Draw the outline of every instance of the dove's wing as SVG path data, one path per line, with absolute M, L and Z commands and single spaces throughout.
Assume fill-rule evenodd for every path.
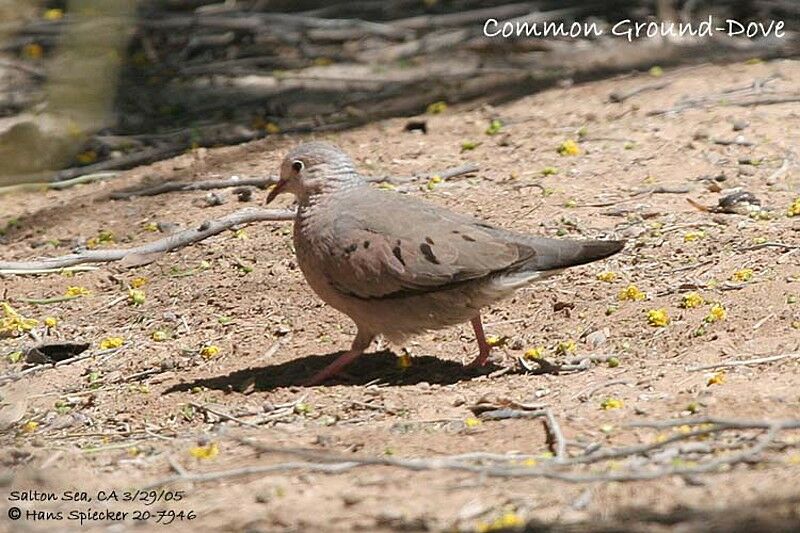
M 343 206 L 331 224 L 327 253 L 321 258 L 323 271 L 332 285 L 342 293 L 361 298 L 387 298 L 443 290 L 465 282 L 507 272 L 552 270 L 583 263 L 610 255 L 620 249 L 621 245 L 612 241 L 565 241 L 524 236 L 496 228 L 469 217 L 400 194 L 364 187 L 342 199 Z

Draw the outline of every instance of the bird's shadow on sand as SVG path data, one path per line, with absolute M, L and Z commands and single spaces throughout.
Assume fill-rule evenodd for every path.
M 390 351 L 382 351 L 363 355 L 346 368 L 343 374 L 327 380 L 320 386 L 349 385 L 363 385 L 373 382 L 397 386 L 417 384 L 423 382 L 446 385 L 468 380 L 500 370 L 499 366 L 489 363 L 481 368 L 469 368 L 457 362 L 446 360 L 431 356 L 416 356 L 411 358 L 411 365 L 407 368 L 399 368 L 399 357 Z M 230 392 L 245 392 L 270 391 L 282 387 L 305 386 L 305 382 L 314 374 L 331 363 L 344 352 L 338 352 L 330 354 L 306 356 L 280 364 L 239 370 L 226 375 L 200 379 L 171 386 L 165 393 L 191 390 L 196 387 L 203 387 Z

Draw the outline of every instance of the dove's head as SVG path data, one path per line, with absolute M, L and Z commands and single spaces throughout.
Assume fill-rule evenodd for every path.
M 267 205 L 278 195 L 286 192 L 294 194 L 301 203 L 320 193 L 332 192 L 362 182 L 357 173 L 354 164 L 348 155 L 334 145 L 322 142 L 309 142 L 297 146 L 287 154 L 281 165 L 279 180 L 267 197 Z

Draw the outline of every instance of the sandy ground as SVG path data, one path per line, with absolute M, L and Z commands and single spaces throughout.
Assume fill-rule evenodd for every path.
M 426 116 L 428 135 L 404 132 L 405 119 L 393 119 L 326 138 L 348 150 L 365 174 L 428 174 L 471 161 L 481 166 L 477 173 L 430 186 L 424 179 L 407 192 L 518 231 L 568 237 L 626 238 L 630 241 L 624 252 L 603 263 L 578 268 L 530 287 L 484 313 L 487 333 L 508 339 L 483 373 L 463 368 L 477 351 L 469 324 L 427 334 L 410 343 L 410 368 L 388 349 L 363 356 L 341 380 L 309 389 L 300 383 L 350 345 L 355 326 L 313 295 L 294 262 L 290 223 L 262 223 L 222 234 L 133 270 L 110 264 L 85 274 L 0 277 L 3 297 L 27 318 L 56 317 L 57 326 L 33 330 L 47 341 L 86 341 L 95 354 L 106 337 L 122 337 L 122 349 L 28 375 L 2 386 L 2 498 L 6 507 L 64 513 L 57 517 L 0 522 L 9 531 L 78 529 L 68 512 L 90 508 L 129 512 L 124 522 L 90 521 L 83 526 L 118 531 L 133 527 L 132 512 L 153 514 L 137 531 L 190 527 L 210 531 L 487 531 L 529 523 L 529 529 L 692 530 L 764 527 L 789 530 L 800 518 L 800 432 L 785 431 L 751 461 L 700 475 L 663 477 L 652 481 L 575 483 L 537 477 L 501 478 L 448 470 L 411 471 L 392 466 L 366 466 L 337 472 L 285 470 L 167 486 L 182 493 L 179 501 L 99 502 L 98 491 L 131 491 L 174 476 L 303 461 L 303 457 L 252 448 L 240 440 L 247 437 L 271 448 L 302 449 L 353 457 L 427 458 L 478 451 L 529 454 L 531 469 L 549 461 L 551 452 L 543 419 L 477 420 L 470 408 L 479 403 L 547 404 L 561 426 L 573 457 L 595 444 L 603 449 L 657 441 L 682 430 L 635 428 L 628 424 L 693 415 L 760 419 L 798 418 L 800 374 L 797 358 L 714 371 L 690 371 L 693 367 L 800 351 L 800 218 L 785 215 L 800 188 L 795 150 L 800 142 L 800 105 L 725 106 L 727 96 L 715 96 L 712 107 L 650 117 L 647 112 L 673 107 L 681 98 L 720 94 L 770 78 L 760 91 L 792 92 L 800 83 L 800 62 L 706 66 L 665 72 L 669 87 L 609 104 L 609 93 L 653 83 L 651 76 L 641 75 L 552 90 L 496 107 L 473 105 Z M 56 191 L 0 197 L 1 258 L 20 260 L 67 253 L 76 245 L 110 230 L 115 242 L 99 246 L 133 246 L 159 237 L 148 224 L 194 226 L 246 206 L 227 190 L 224 204 L 206 208 L 202 191 L 114 201 L 106 193 L 143 182 L 273 175 L 285 150 L 303 139 L 277 137 L 240 146 L 203 150 L 128 172 L 113 180 Z M 734 451 L 666 457 L 657 453 L 563 470 L 587 474 L 692 465 L 748 447 L 759 433 L 743 429 L 686 443 L 728 444 Z M 686 200 L 713 207 L 725 190 L 736 186 L 754 193 L 768 210 L 761 217 L 700 211 Z M 521 372 L 518 357 L 540 345 L 550 361 L 600 356 L 584 371 L 534 375 Z M 27 368 L 7 355 L 34 342 L 27 336 L 0 340 L 2 375 Z M 71 286 L 85 287 L 91 295 L 48 305 L 29 305 L 19 299 L 59 297 Z M 55 491 L 62 502 L 12 502 L 11 490 Z M 146 278 L 144 304 L 128 303 L 128 286 L 138 277 Z M 644 301 L 620 301 L 618 294 L 632 283 L 647 295 Z M 662 309 L 671 317 L 666 328 L 649 325 L 647 311 Z M 560 156 L 556 148 L 568 138 L 579 141 L 580 155 Z M 682 297 L 694 290 L 707 302 L 694 309 L 680 308 Z M 93 502 L 64 502 L 63 490 L 87 491 Z M 724 306 L 725 318 L 706 323 L 714 302 Z M 484 132 L 495 117 L 505 124 L 496 136 Z M 752 146 L 716 144 L 742 136 Z M 559 355 L 556 347 L 571 340 L 575 350 Z M 220 352 L 204 358 L 202 348 L 213 344 Z M 745 268 L 753 271 L 748 281 L 734 279 Z M 265 191 L 256 191 L 252 203 L 264 203 Z M 596 276 L 605 271 L 617 274 L 610 282 Z M 603 356 L 616 356 L 619 366 L 602 362 Z M 768 241 L 795 247 L 754 246 Z M 748 126 L 733 132 L 734 121 Z

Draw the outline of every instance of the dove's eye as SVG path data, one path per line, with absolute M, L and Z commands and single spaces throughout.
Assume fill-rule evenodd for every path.
M 292 162 L 292 167 L 295 172 L 298 173 L 302 171 L 304 167 L 304 163 L 300 160 L 296 160 Z

